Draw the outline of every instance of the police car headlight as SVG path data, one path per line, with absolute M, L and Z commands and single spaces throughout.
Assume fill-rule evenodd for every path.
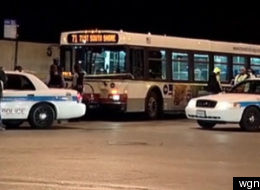
M 240 104 L 236 102 L 235 103 L 233 102 L 218 102 L 217 107 L 223 109 L 238 108 L 240 107 Z
M 191 99 L 188 104 L 187 107 L 196 107 L 196 100 Z

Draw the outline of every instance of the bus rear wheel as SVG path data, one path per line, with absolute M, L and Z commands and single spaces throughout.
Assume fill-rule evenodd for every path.
M 215 122 L 211 121 L 197 120 L 197 122 L 201 128 L 206 129 L 211 129 L 217 124 Z
M 146 116 L 150 119 L 158 119 L 161 115 L 162 114 L 161 101 L 157 93 L 153 91 L 151 91 L 148 95 L 146 99 L 145 110 Z

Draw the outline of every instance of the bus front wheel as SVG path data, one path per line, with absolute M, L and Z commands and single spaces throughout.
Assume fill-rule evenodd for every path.
M 145 110 L 146 116 L 150 119 L 155 119 L 159 118 L 160 114 L 161 116 L 161 112 L 162 112 L 160 99 L 157 93 L 153 91 L 151 91 L 148 95 L 146 99 Z

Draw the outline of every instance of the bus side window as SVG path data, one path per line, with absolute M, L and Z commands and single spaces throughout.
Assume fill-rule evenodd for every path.
M 131 69 L 130 69 L 135 78 L 140 79 L 142 79 L 144 76 L 144 51 L 141 49 L 131 49 L 130 54 L 130 63 Z
M 165 58 L 165 51 L 162 50 L 160 51 L 155 50 L 155 51 L 152 50 L 148 52 L 148 56 L 149 78 L 152 79 L 161 80 L 163 79 L 163 75 L 162 68 L 167 68 L 164 66 Z

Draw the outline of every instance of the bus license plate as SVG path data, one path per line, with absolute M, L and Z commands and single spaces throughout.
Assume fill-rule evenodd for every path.
M 196 110 L 196 115 L 199 117 L 206 117 L 206 111 L 202 110 Z

